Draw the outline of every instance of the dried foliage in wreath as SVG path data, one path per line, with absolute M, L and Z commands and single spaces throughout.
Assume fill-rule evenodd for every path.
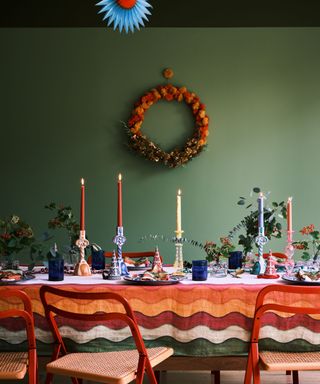
M 186 87 L 177 87 L 171 84 L 160 85 L 152 89 L 141 97 L 135 106 L 127 125 L 129 140 L 129 147 L 147 159 L 156 162 L 163 163 L 170 168 L 174 168 L 185 164 L 200 153 L 205 147 L 207 143 L 207 137 L 209 134 L 209 118 L 206 113 L 205 106 L 195 93 L 188 91 Z M 195 128 L 192 137 L 189 138 L 181 150 L 176 148 L 169 152 L 165 152 L 155 143 L 142 133 L 141 128 L 147 110 L 161 99 L 167 101 L 172 101 L 185 102 L 191 108 L 195 121 Z M 170 69 L 163 70 L 163 75 L 166 79 L 170 79 L 173 75 L 173 71 Z

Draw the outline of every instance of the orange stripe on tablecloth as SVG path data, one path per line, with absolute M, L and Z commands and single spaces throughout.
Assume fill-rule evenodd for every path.
M 237 312 L 245 316 L 252 317 L 254 310 L 255 300 L 257 293 L 261 288 L 261 286 L 225 285 L 179 285 L 173 286 L 154 286 L 148 287 L 124 285 L 64 285 L 60 288 L 80 292 L 84 291 L 89 292 L 116 292 L 122 295 L 128 299 L 134 310 L 142 313 L 147 316 L 156 316 L 165 311 L 171 311 L 183 317 L 188 317 L 200 312 L 205 312 L 216 317 L 222 317 L 232 312 Z M 80 308 L 86 313 L 109 309 L 111 307 L 104 302 L 98 301 L 83 300 L 81 306 L 76 302 L 71 299 L 62 299 L 56 296 L 50 295 L 50 300 L 61 307 L 76 310 Z M 43 308 L 39 296 L 39 285 L 30 285 L 26 286 L 20 285 L 19 288 L 24 290 L 28 294 L 32 301 L 34 311 L 40 315 L 44 315 Z M 313 296 L 304 296 L 302 300 L 294 302 L 297 304 L 310 305 L 315 305 L 315 300 Z M 288 297 L 288 295 L 282 295 L 281 300 L 288 304 L 292 304 L 294 299 Z M 0 287 L 0 298 L 1 296 L 1 289 L 8 289 L 8 287 Z M 276 301 L 280 300 L 280 295 L 277 295 Z M 290 315 L 280 315 L 285 317 Z M 14 286 L 14 290 L 18 287 Z

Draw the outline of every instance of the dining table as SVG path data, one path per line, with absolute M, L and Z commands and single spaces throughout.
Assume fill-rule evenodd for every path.
M 47 284 L 78 292 L 115 292 L 125 297 L 133 308 L 145 343 L 147 347 L 165 345 L 174 348 L 174 355 L 160 367 L 165 370 L 176 369 L 205 370 L 244 369 L 249 343 L 256 298 L 259 291 L 265 286 L 271 284 L 288 284 L 281 276 L 276 279 L 266 279 L 247 273 L 238 276 L 230 274 L 224 277 L 209 276 L 206 281 L 193 281 L 190 274 L 178 283 L 141 285 L 123 280 L 104 280 L 101 274 L 93 274 L 89 276 L 81 276 L 65 275 L 64 280 L 56 282 L 48 280 L 48 274 L 38 273 L 31 279 L 8 285 L 0 285 L 0 310 L 8 306 L 17 306 L 17 302 L 9 302 L 1 298 L 1 291 L 9 289 L 21 289 L 30 297 L 33 306 L 38 353 L 42 356 L 50 356 L 53 349 L 53 339 L 47 323 L 39 292 L 41 286 Z M 320 321 L 315 317 L 303 315 L 293 315 L 274 313 L 266 313 L 261 330 L 261 345 L 273 349 L 287 351 L 311 351 L 320 349 Z M 58 319 L 61 333 L 65 339 L 68 351 L 106 351 L 128 347 L 132 342 L 129 329 L 125 325 L 113 324 L 89 324 L 72 320 L 62 322 Z M 26 335 L 21 321 L 2 320 L 0 324 L 0 350 L 5 351 L 24 347 L 26 341 Z M 56 305 L 78 311 L 92 313 L 110 309 L 109 304 L 98 301 L 89 301 L 79 304 L 71 299 L 53 298 Z M 291 304 L 293 299 L 285 295 L 270 296 L 270 300 Z M 317 296 L 305 298 L 301 295 L 294 299 L 307 305 L 314 305 Z

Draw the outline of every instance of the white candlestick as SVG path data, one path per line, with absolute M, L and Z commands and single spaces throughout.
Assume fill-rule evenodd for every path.
M 181 231 L 182 233 L 181 226 L 181 190 L 179 189 L 177 193 L 177 197 L 176 212 L 176 228 L 177 238 L 181 238 Z

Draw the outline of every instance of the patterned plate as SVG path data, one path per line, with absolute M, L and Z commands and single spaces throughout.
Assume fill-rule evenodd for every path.
M 320 285 L 320 280 L 312 281 L 306 281 L 300 280 L 296 277 L 294 276 L 290 276 L 285 274 L 285 275 L 282 276 L 282 279 L 286 282 L 290 284 L 299 285 Z
M 29 275 L 23 275 L 23 277 L 19 280 L 7 280 L 9 281 L 4 280 L 0 280 L 0 285 L 11 285 L 23 282 L 29 280 L 34 279 L 35 277 L 35 275 L 31 275 L 27 274 Z
M 140 285 L 155 286 L 170 285 L 179 283 L 179 281 L 178 279 L 160 280 L 141 280 L 138 278 L 124 277 L 124 281 L 125 281 L 131 284 Z

